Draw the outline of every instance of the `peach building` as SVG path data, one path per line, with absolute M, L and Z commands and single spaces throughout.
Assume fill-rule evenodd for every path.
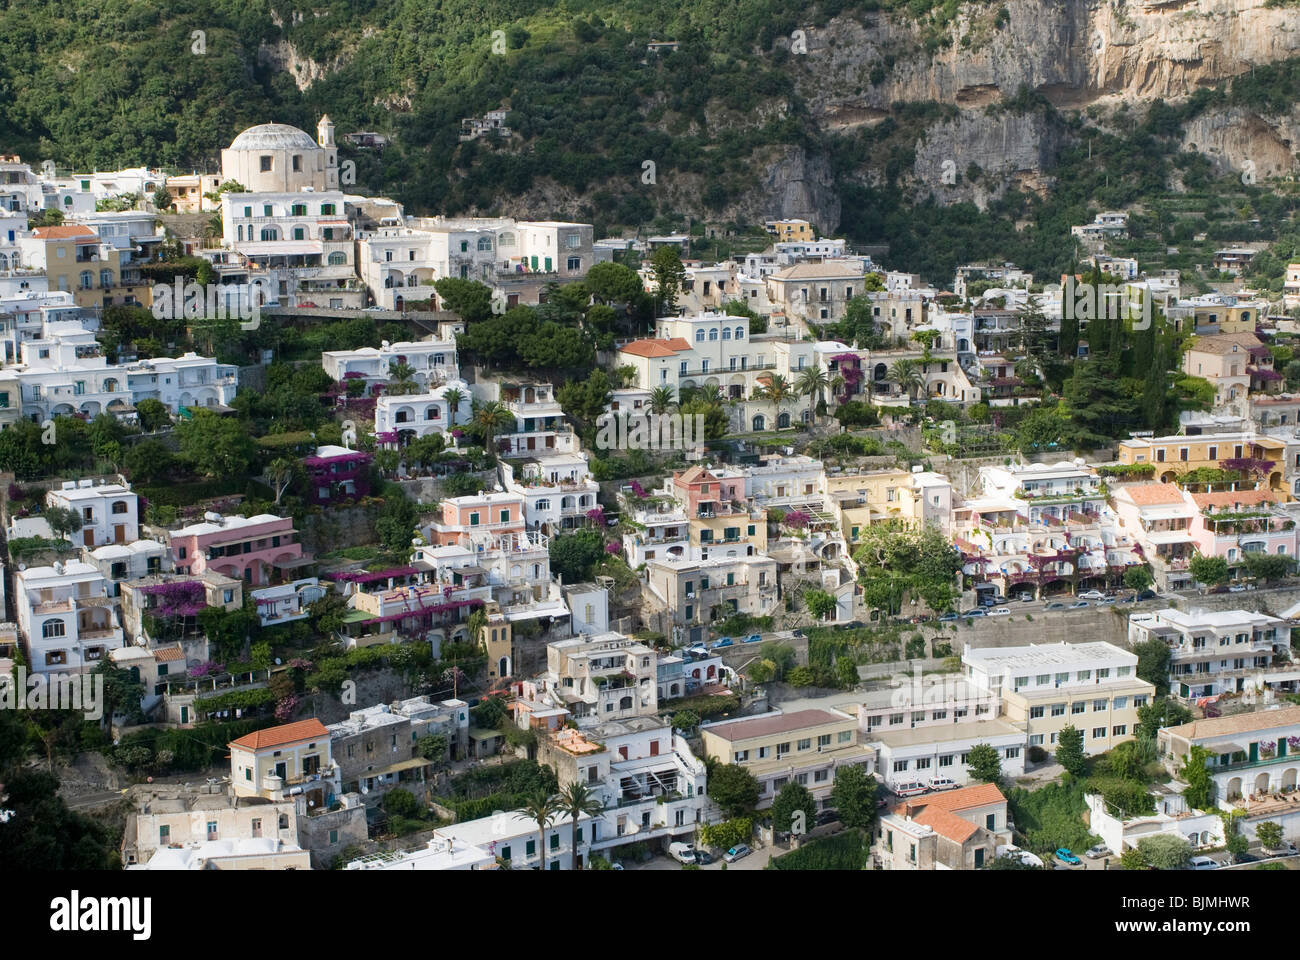
M 169 532 L 168 536 L 177 573 L 201 573 L 209 569 L 256 586 L 265 586 L 294 576 L 293 571 L 310 564 L 312 558 L 305 556 L 291 519 L 264 514 L 248 518 L 208 513 L 203 521 Z
M 430 525 L 428 533 L 430 543 L 439 546 L 462 545 L 462 539 L 473 533 L 490 533 L 494 534 L 523 533 L 525 529 L 524 508 L 524 496 L 512 493 L 486 493 L 478 495 L 450 498 L 443 501 L 441 521 Z

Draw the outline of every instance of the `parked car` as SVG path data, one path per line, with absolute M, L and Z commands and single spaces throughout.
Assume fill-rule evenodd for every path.
M 695 850 L 696 864 L 703 866 L 711 864 L 715 861 L 713 855 L 706 850 L 700 849 Z
M 974 608 L 970 610 L 964 611 L 959 615 L 963 618 L 985 617 L 987 614 L 983 608 Z
M 1106 594 L 1104 592 L 1097 590 L 1091 590 L 1079 594 L 1079 599 L 1094 600 L 1102 600 L 1106 598 Z
M 1073 610 L 1074 609 L 1080 609 L 1089 607 L 1090 603 L 1085 600 L 1079 600 L 1068 605 L 1067 609 Z
M 944 790 L 955 789 L 958 785 L 954 780 L 944 777 L 931 778 L 928 782 L 928 789 L 932 791 L 940 791 Z
M 1006 607 L 999 607 L 988 610 L 986 615 L 990 617 L 1009 616 L 1011 613 L 1010 609 Z
M 959 617 L 958 613 L 950 611 L 941 615 L 938 619 L 939 622 L 948 622 L 957 621 Z
M 669 856 L 680 863 L 686 865 L 694 865 L 697 861 L 696 852 L 691 844 L 676 842 L 670 844 L 668 850 Z
M 832 809 L 826 809 L 817 813 L 815 817 L 815 826 L 823 826 L 830 823 L 838 821 L 839 816 L 837 811 Z
M 617 861 L 612 861 L 609 867 L 613 870 L 620 871 L 624 870 L 623 864 Z
M 1044 864 L 1041 858 L 1031 852 L 1013 845 L 1005 845 L 996 847 L 996 857 L 1011 857 L 1027 866 L 1043 868 Z
M 927 792 L 927 788 L 918 781 L 907 781 L 893 785 L 890 789 L 897 797 L 905 797 L 919 795 Z
M 1193 870 L 1211 870 L 1220 868 L 1220 864 L 1209 856 L 1198 856 L 1192 857 L 1188 864 L 1188 869 Z
M 724 637 L 711 644 L 711 649 L 716 649 L 733 645 L 733 640 L 728 637 Z
M 1087 850 L 1085 855 L 1090 859 L 1097 859 L 1111 855 L 1112 851 L 1104 844 L 1097 844 Z
M 1116 603 L 1116 597 L 1104 597 L 1100 600 L 1096 602 L 1100 605 L 1111 605 Z
M 1019 602 L 1026 603 L 1030 603 L 1035 602 L 1035 596 L 1030 592 L 1022 592 L 1019 597 Z
M 726 853 L 723 858 L 726 863 L 734 863 L 748 855 L 752 852 L 751 848 L 747 845 L 741 844 L 729 849 Z
M 998 594 L 986 595 L 980 599 L 980 606 L 985 607 L 992 607 L 1006 602 L 1006 597 Z
M 793 637 L 801 638 L 805 637 L 804 631 L 800 628 L 796 628 L 791 631 Z
M 1064 610 L 1068 606 L 1062 602 L 1051 602 L 1046 605 L 1044 609 L 1048 611 Z
M 1069 866 L 1075 866 L 1081 863 L 1080 858 L 1072 853 L 1068 848 L 1059 848 L 1055 851 L 1054 858 L 1058 863 Z
M 749 636 L 743 642 L 747 644 L 750 643 L 756 643 L 761 642 L 763 638 L 762 638 L 761 634 L 756 633 Z
M 1135 598 L 1135 602 L 1140 602 L 1149 600 L 1158 599 L 1158 596 L 1156 592 L 1148 589 L 1137 594 Z

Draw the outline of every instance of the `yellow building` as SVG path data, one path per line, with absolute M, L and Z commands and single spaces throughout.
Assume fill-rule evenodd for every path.
M 844 766 L 861 765 L 868 774 L 873 771 L 874 751 L 859 739 L 857 718 L 834 709 L 808 709 L 787 714 L 777 713 L 704 725 L 699 729 L 705 754 L 746 769 L 758 780 L 760 791 L 759 808 L 770 806 L 781 789 L 792 780 L 806 787 L 820 803 L 829 796 L 836 770 Z
M 731 555 L 733 550 L 735 556 L 750 556 L 766 552 L 768 543 L 767 532 L 767 510 L 721 514 L 710 517 L 697 517 L 689 519 L 689 540 L 692 546 L 706 550 L 717 550 L 717 556 L 724 557 Z
M 1179 435 L 1123 440 L 1118 444 L 1117 461 L 1125 465 L 1150 463 L 1156 466 L 1155 480 L 1171 483 L 1182 474 L 1198 468 L 1221 468 L 1224 460 L 1247 459 L 1272 462 L 1267 481 L 1270 488 L 1284 492 L 1283 476 L 1286 445 L 1285 440 L 1260 434 L 1238 432 L 1190 436 Z
M 102 241 L 90 227 L 81 224 L 34 228 L 30 237 L 23 240 L 25 263 L 29 266 L 45 269 L 49 290 L 72 292 L 78 307 L 90 307 L 131 304 L 147 307 L 152 306 L 151 285 L 140 276 L 138 267 L 129 264 L 125 269 L 122 264 L 122 251 Z
M 815 232 L 812 225 L 809 221 L 796 219 L 766 221 L 765 226 L 766 231 L 775 236 L 778 242 L 793 241 L 812 241 L 816 239 Z

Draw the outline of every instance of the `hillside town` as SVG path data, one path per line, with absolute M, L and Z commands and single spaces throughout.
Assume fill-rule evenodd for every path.
M 1294 869 L 1300 836 L 1300 262 L 1289 265 L 1282 299 L 1252 287 L 1241 267 L 1260 251 L 1228 243 L 1207 266 L 1219 278 L 1203 290 L 1175 270 L 1146 270 L 1110 245 L 1126 233 L 1127 210 L 1069 228 L 1079 257 L 1075 274 L 1038 278 L 1011 263 L 969 263 L 936 288 L 886 253 L 821 235 L 797 218 L 753 224 L 751 250 L 709 257 L 723 228 L 598 238 L 591 223 L 507 217 L 410 216 L 398 200 L 350 193 L 333 121 L 321 116 L 315 133 L 266 122 L 234 134 L 216 172 L 173 175 L 145 167 L 89 174 L 0 157 L 0 469 L 4 471 L 0 695 L 30 707 L 29 689 L 48 689 L 53 718 L 6 710 L 30 726 L 62 797 L 112 839 L 105 866 L 142 870 Z M 504 110 L 465 120 L 460 140 L 510 136 Z M 338 141 L 376 146 L 374 132 L 338 134 Z

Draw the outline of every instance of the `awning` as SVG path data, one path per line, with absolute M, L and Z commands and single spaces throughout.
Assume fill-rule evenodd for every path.
M 271 563 L 272 568 L 284 570 L 300 568 L 311 565 L 315 563 L 314 557 L 306 556 L 282 561 L 278 561 Z
M 1245 753 L 1246 749 L 1242 746 L 1231 742 L 1218 742 L 1204 745 L 1211 754 L 1228 754 Z
M 249 256 L 288 256 L 318 254 L 323 254 L 323 244 L 319 241 L 278 240 L 280 241 L 258 241 L 236 244 L 236 249 L 239 253 Z
M 475 728 L 471 728 L 468 732 L 469 739 L 479 742 L 492 740 L 504 734 L 499 730 Z
M 380 770 L 374 771 L 366 771 L 365 777 L 378 777 L 401 772 L 407 770 L 431 766 L 433 761 L 421 758 L 413 758 L 406 760 L 397 762 Z

